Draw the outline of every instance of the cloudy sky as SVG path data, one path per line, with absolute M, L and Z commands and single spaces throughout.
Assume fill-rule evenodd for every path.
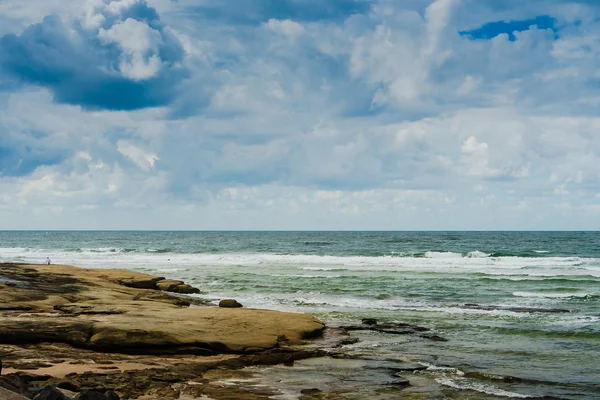
M 591 0 L 0 0 L 0 229 L 379 229 L 383 230 L 600 229 L 600 1 Z

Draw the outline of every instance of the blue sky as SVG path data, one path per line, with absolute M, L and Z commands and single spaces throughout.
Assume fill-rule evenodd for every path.
M 465 229 L 599 229 L 600 217 L 600 2 L 580 0 L 402 0 L 226 0 L 0 0 L 0 229 L 370 229 L 393 230 Z

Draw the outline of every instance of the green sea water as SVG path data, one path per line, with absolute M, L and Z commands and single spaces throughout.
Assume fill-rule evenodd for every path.
M 49 256 L 53 262 L 88 267 L 115 267 L 131 269 L 188 281 L 202 290 L 201 297 L 213 300 L 233 296 L 246 306 L 312 313 L 332 326 L 357 323 L 363 317 L 372 317 L 384 322 L 406 322 L 427 327 L 449 341 L 438 342 L 373 333 L 363 333 L 358 343 L 348 346 L 345 351 L 370 357 L 393 357 L 399 354 L 412 354 L 417 361 L 429 366 L 428 372 L 442 385 L 502 397 L 551 397 L 569 399 L 600 399 L 600 233 L 595 232 L 27 232 L 0 231 L 0 261 L 42 262 Z

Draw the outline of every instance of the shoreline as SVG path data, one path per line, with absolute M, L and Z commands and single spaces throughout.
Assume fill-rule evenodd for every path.
M 22 381 L 12 387 L 20 390 L 20 394 L 31 395 L 39 388 L 50 385 L 77 392 L 91 389 L 112 390 L 124 398 L 136 398 L 157 389 L 167 390 L 173 382 L 181 382 L 200 376 L 206 371 L 218 368 L 241 368 L 252 365 L 291 363 L 296 360 L 321 355 L 317 350 L 303 350 L 293 347 L 308 339 L 320 336 L 325 328 L 324 324 L 308 315 L 256 309 L 216 307 L 185 295 L 200 291 L 182 282 L 125 270 L 87 269 L 61 265 L 13 264 L 0 264 L 0 359 L 3 363 L 2 379 L 12 376 Z M 144 383 L 134 390 L 128 387 L 128 379 L 136 379 Z M 160 377 L 165 374 L 172 376 L 166 381 Z M 165 398 L 163 393 L 155 398 Z
M 369 317 L 358 325 L 328 327 L 310 315 L 241 307 L 233 308 L 218 307 L 181 292 L 196 293 L 200 291 L 182 282 L 128 270 L 79 268 L 65 265 L 25 264 L 0 264 L 0 359 L 4 364 L 0 382 L 0 399 L 7 388 L 24 396 L 13 399 L 33 398 L 41 389 L 51 387 L 61 391 L 70 399 L 79 399 L 87 390 L 116 396 L 108 398 L 155 400 L 161 399 L 252 400 L 268 399 L 329 400 L 361 398 L 374 387 L 376 399 L 392 399 L 401 394 L 406 399 L 432 399 L 437 398 L 487 400 L 501 397 L 449 387 L 439 382 L 426 366 L 407 354 L 381 358 L 352 353 L 352 346 L 368 335 L 404 336 L 403 340 L 446 341 L 426 328 L 403 323 L 381 323 Z

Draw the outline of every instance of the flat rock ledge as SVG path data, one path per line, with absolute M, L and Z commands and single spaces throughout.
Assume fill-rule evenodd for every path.
M 203 305 L 191 297 L 166 293 L 161 290 L 179 293 L 196 293 L 200 291 L 182 282 L 130 271 L 101 269 L 85 269 L 60 265 L 34 265 L 0 264 L 0 344 L 16 344 L 25 345 L 46 342 L 67 344 L 76 347 L 94 350 L 133 354 L 186 354 L 209 355 L 228 353 L 255 353 L 319 336 L 324 329 L 324 325 L 310 315 L 244 308 L 226 308 Z

